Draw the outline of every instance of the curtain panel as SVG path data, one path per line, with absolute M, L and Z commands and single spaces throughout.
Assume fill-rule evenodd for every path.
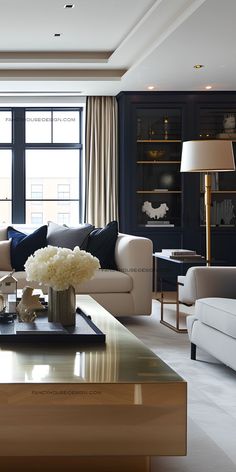
M 93 224 L 97 227 L 101 227 L 113 220 L 118 220 L 118 111 L 117 102 L 115 97 L 106 97 L 102 96 L 96 97 L 91 96 L 87 98 L 86 113 L 85 144 L 85 221 Z

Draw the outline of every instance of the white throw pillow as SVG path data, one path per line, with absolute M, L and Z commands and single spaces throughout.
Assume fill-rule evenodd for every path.
M 0 227 L 0 241 L 4 241 L 8 239 L 7 234 L 7 227 Z
M 11 261 L 10 251 L 11 245 L 11 239 L 9 240 L 0 241 L 0 270 L 3 271 L 10 271 L 12 270 Z

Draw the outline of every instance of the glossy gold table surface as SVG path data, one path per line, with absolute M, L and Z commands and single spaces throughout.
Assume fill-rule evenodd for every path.
M 78 305 L 106 335 L 106 344 L 102 345 L 70 346 L 61 344 L 31 345 L 22 344 L 0 347 L 0 470 L 13 472 L 17 467 L 26 472 L 42 469 L 46 472 L 53 470 L 85 470 L 89 472 L 128 472 L 134 470 L 138 472 L 150 472 L 150 457 L 157 455 L 186 455 L 186 415 L 187 395 L 186 382 L 149 350 L 118 321 L 89 296 L 80 295 L 77 301 Z
M 182 378 L 163 362 L 117 320 L 88 295 L 78 295 L 76 304 L 87 314 L 91 316 L 92 320 L 106 335 L 106 343 L 99 345 L 76 345 L 70 346 L 61 344 L 33 345 L 20 344 L 0 345 L 0 383 L 111 383 L 147 383 L 170 382 L 182 382 Z

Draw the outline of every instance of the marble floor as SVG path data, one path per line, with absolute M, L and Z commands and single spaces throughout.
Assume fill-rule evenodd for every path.
M 236 372 L 222 364 L 201 350 L 197 351 L 197 361 L 191 361 L 190 356 L 190 346 L 187 334 L 177 333 L 159 323 L 160 313 L 160 303 L 154 299 L 152 313 L 150 317 L 143 316 L 137 317 L 121 318 L 120 321 L 162 359 L 188 382 L 188 453 L 186 457 L 172 457 L 154 458 L 152 462 L 152 472 L 235 472 L 236 468 Z M 166 317 L 171 321 L 174 317 L 174 305 L 165 305 Z M 186 309 L 182 309 L 182 320 L 184 325 Z M 188 308 L 187 313 L 191 312 L 193 308 Z

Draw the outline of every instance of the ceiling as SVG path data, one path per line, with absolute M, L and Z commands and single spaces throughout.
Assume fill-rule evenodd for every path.
M 68 0 L 0 0 L 0 95 L 48 94 L 103 95 L 115 95 L 122 91 L 147 91 L 149 86 L 158 91 L 202 91 L 207 86 L 211 86 L 213 90 L 236 90 L 236 56 L 235 52 L 236 38 L 235 20 L 236 16 L 236 0 Z M 193 68 L 195 64 L 205 65 L 200 69 Z M 75 6 L 72 8 L 65 8 L 65 4 Z

